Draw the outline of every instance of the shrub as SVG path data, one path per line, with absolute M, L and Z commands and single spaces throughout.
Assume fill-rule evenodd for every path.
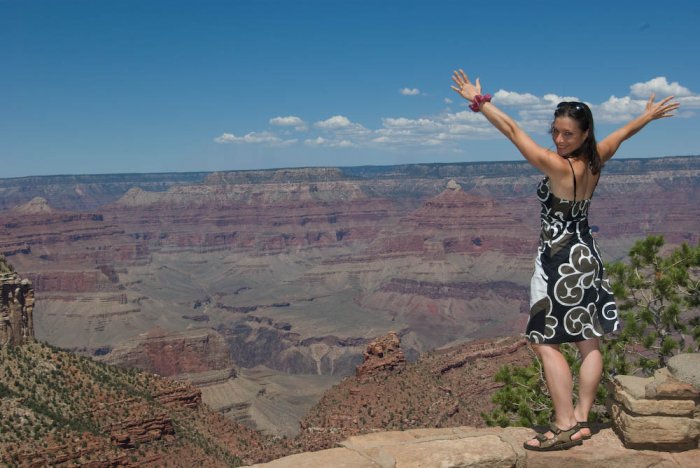
M 662 252 L 663 238 L 659 236 L 650 236 L 635 243 L 629 254 L 629 263 L 617 262 L 607 266 L 623 324 L 621 332 L 601 340 L 604 369 L 603 381 L 610 380 L 617 374 L 651 374 L 655 370 L 666 366 L 669 357 L 682 352 L 698 352 L 700 341 L 700 243 L 695 248 L 684 244 L 664 256 Z M 481 416 L 487 424 L 504 426 L 517 425 L 522 426 L 545 425 L 550 418 L 551 403 L 540 362 L 533 356 L 532 363 L 526 367 L 501 367 L 494 380 L 504 384 L 493 396 L 494 410 Z M 600 385 L 596 397 L 596 401 L 590 419 L 605 419 L 604 408 L 607 393 L 605 385 Z M 575 376 L 580 365 L 575 347 L 563 344 L 561 348 Z

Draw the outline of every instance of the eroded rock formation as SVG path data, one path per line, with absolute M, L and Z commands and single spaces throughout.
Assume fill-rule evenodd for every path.
M 362 380 L 372 375 L 382 372 L 390 372 L 399 370 L 406 364 L 406 359 L 403 352 L 400 347 L 400 338 L 396 332 L 391 331 L 385 336 L 377 339 L 371 342 L 363 353 L 364 362 L 357 367 L 356 376 Z
M 27 342 L 34 341 L 33 315 L 34 303 L 34 291 L 30 281 L 22 278 L 17 274 L 3 256 L 0 256 L 0 284 L 1 292 L 0 315 L 0 346 L 17 346 Z

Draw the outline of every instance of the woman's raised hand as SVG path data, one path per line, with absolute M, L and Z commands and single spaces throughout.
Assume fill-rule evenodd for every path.
M 655 104 L 655 94 L 652 93 L 646 105 L 644 113 L 649 116 L 650 120 L 654 120 L 667 117 L 671 117 L 675 114 L 672 113 L 680 107 L 680 103 L 676 102 L 670 102 L 675 96 L 669 96 Z
M 463 97 L 471 102 L 475 96 L 481 94 L 481 87 L 479 79 L 477 77 L 475 84 L 472 84 L 465 73 L 461 69 L 453 72 L 452 79 L 457 86 L 451 86 L 452 89 Z

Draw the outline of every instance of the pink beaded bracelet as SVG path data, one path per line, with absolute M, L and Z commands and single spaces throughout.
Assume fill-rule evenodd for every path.
M 472 104 L 469 105 L 469 108 L 474 112 L 478 112 L 480 111 L 480 107 L 486 102 L 490 102 L 492 98 L 493 97 L 489 94 L 485 94 L 487 95 L 476 95 L 472 101 Z

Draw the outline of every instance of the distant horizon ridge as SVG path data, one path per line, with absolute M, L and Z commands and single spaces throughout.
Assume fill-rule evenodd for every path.
M 229 169 L 205 171 L 174 171 L 152 172 L 126 172 L 106 173 L 56 174 L 30 175 L 15 177 L 0 177 L 0 181 L 6 181 L 34 179 L 65 178 L 87 178 L 98 177 L 102 178 L 130 176 L 170 176 L 174 175 L 187 176 L 205 176 L 213 174 L 250 173 L 248 174 L 283 171 L 325 170 L 332 169 L 338 169 L 353 172 L 363 170 L 378 170 L 391 168 L 465 166 L 496 165 L 508 165 L 512 164 L 523 165 L 530 165 L 525 159 L 519 160 L 477 161 L 449 162 L 432 162 L 388 164 L 348 166 L 295 166 L 252 169 Z M 700 154 L 689 154 L 687 155 L 670 155 L 650 157 L 618 157 L 607 162 L 606 166 L 617 165 L 622 161 L 654 161 L 664 159 L 687 159 L 700 158 Z M 535 167 L 531 168 L 536 172 Z

